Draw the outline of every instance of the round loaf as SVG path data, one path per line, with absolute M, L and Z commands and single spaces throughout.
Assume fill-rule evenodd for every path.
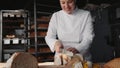
M 13 54 L 10 58 L 10 59 L 7 60 L 6 64 L 6 68 L 38 68 L 38 63 L 36 58 L 30 54 L 29 53 L 21 52 L 17 52 Z

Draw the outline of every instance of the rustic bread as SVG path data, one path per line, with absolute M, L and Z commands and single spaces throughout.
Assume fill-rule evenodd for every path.
M 72 56 L 71 60 L 67 63 L 65 67 L 68 68 L 83 68 L 82 62 L 83 64 L 83 59 L 82 55 L 78 54 L 76 54 Z
M 61 49 L 61 52 L 60 50 L 61 53 L 56 53 L 54 59 L 54 64 L 57 65 L 65 65 L 70 61 L 72 56 L 73 56 L 73 53 L 69 51 L 68 51 L 65 49 Z M 57 40 L 56 45 L 61 45 L 60 41 L 58 41 Z
M 36 58 L 30 54 L 28 53 L 21 52 L 17 52 L 15 53 L 7 60 L 6 64 L 6 68 L 38 68 L 38 63 Z
M 57 55 L 55 55 L 54 58 L 54 65 L 62 65 L 61 55 L 59 54 Z
M 116 58 L 110 61 L 105 64 L 104 64 L 103 68 L 120 68 L 120 58 Z
M 79 54 L 76 54 L 72 56 L 69 56 L 68 53 L 64 53 L 66 52 L 55 55 L 55 57 L 54 64 L 57 65 L 64 65 L 65 67 L 66 68 L 83 68 L 83 64 L 82 66 L 83 60 L 83 56 Z

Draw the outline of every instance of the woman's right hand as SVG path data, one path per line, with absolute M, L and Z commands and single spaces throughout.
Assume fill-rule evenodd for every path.
M 58 53 L 62 52 L 61 51 L 62 48 L 63 50 L 63 45 L 59 40 L 55 42 L 55 51 Z

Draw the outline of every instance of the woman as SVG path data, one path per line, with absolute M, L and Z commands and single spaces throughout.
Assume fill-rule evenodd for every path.
M 60 3 L 62 10 L 59 11 L 54 13 L 51 18 L 49 25 L 47 34 L 45 38 L 46 42 L 50 48 L 52 52 L 54 52 L 59 53 L 61 49 L 62 48 L 63 48 L 74 53 L 74 54 L 79 53 L 83 55 L 86 61 L 87 60 L 91 60 L 91 57 L 89 52 L 89 48 L 94 36 L 93 29 L 93 27 L 90 13 L 87 11 L 80 9 L 78 9 L 75 2 L 77 1 L 74 0 L 60 0 Z

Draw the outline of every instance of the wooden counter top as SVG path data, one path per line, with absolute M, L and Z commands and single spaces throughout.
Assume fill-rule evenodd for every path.
M 38 63 L 39 68 L 63 68 L 65 67 L 61 65 L 59 66 L 53 64 L 55 63 L 51 62 L 46 62 L 42 63 Z
M 51 62 L 45 62 L 43 63 L 38 63 L 39 68 L 64 68 L 64 66 L 58 66 L 53 64 L 55 63 Z M 0 63 L 0 68 L 5 68 L 5 63 Z
M 61 65 L 61 66 L 54 65 L 54 63 L 52 62 L 46 62 L 42 63 L 38 63 L 39 68 L 63 68 L 65 67 Z M 93 68 L 103 68 L 100 66 L 104 65 L 101 63 L 94 63 L 93 66 Z M 0 68 L 5 68 L 5 63 L 0 63 Z
M 0 68 L 5 68 L 5 63 L 0 63 Z

